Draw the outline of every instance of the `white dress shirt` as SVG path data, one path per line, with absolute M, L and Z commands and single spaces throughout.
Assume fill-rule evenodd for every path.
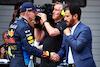
M 68 60 L 69 65 L 70 64 L 74 64 L 74 60 L 72 54 L 71 47 L 69 47 Z M 72 36 L 73 34 L 75 29 L 80 22 L 79 22 L 76 24 L 71 28 L 70 27 L 71 33 Z

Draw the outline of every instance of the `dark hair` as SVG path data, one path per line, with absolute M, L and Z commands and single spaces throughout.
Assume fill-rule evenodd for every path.
M 20 15 L 20 6 L 24 3 L 21 2 L 19 2 L 15 4 L 14 10 L 18 9 L 16 10 L 18 10 L 17 13 L 16 17 L 19 17 Z
M 24 3 L 21 2 L 19 2 L 15 4 L 14 9 L 14 10 L 19 9 L 19 7 Z
M 81 16 L 81 10 L 79 6 L 73 5 L 72 4 L 68 5 L 65 9 L 66 10 L 70 10 L 70 13 L 73 15 L 78 14 L 78 20 L 80 20 Z

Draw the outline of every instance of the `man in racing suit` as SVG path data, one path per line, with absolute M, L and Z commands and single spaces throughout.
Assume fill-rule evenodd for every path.
M 28 24 L 30 22 L 35 19 L 36 15 L 36 9 L 32 3 L 30 2 L 25 2 L 27 3 L 23 3 L 20 8 L 20 13 L 21 11 L 19 19 L 12 24 L 8 30 L 7 37 L 8 40 L 7 40 L 9 44 L 9 48 L 11 49 L 11 51 L 9 50 L 9 52 L 12 58 L 11 57 L 10 67 L 26 67 L 24 60 L 23 51 L 23 46 L 29 55 L 33 55 L 39 57 L 48 58 L 49 56 L 50 58 L 49 53 L 48 51 L 42 51 L 38 49 L 34 46 L 34 41 L 31 28 Z

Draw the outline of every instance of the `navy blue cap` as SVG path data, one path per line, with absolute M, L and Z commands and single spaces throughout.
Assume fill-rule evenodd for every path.
M 29 10 L 37 11 L 35 5 L 34 7 L 33 3 L 30 2 L 27 2 L 23 3 L 20 7 L 20 12 L 31 11 Z

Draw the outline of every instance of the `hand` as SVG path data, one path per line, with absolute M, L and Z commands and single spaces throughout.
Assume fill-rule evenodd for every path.
M 44 21 L 48 20 L 47 19 L 47 15 L 44 13 L 38 13 L 37 15 L 42 18 L 40 19 L 43 21 L 42 23 L 42 25 Z
M 72 32 L 70 30 L 68 27 L 63 31 L 65 35 Z
M 37 47 L 38 49 L 42 50 L 42 46 L 41 45 Z
M 60 61 L 60 59 L 59 55 L 54 52 L 51 52 L 50 54 L 50 58 L 49 59 L 53 61 L 57 61 L 55 62 Z
M 1 50 L 1 54 L 4 54 L 6 52 L 4 47 L 2 47 Z
M 39 24 L 39 20 L 37 21 L 33 20 L 35 21 L 32 23 L 36 24 Z

